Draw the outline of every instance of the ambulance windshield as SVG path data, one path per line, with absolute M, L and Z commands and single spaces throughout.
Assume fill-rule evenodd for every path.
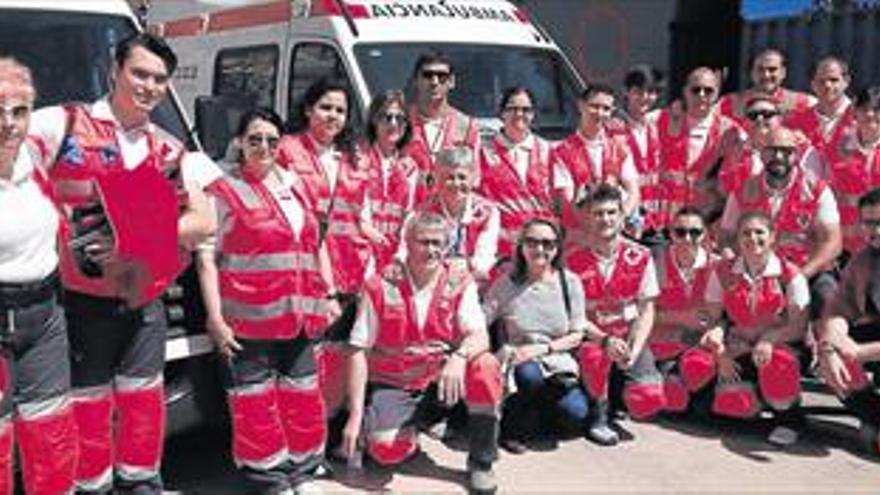
M 70 101 L 91 102 L 107 94 L 109 90 L 109 73 L 112 50 L 118 41 L 133 33 L 135 28 L 128 18 L 108 15 L 39 10 L 4 10 L 0 20 L 0 56 L 14 56 L 32 70 L 38 95 L 36 106 L 40 107 Z M 186 127 L 180 113 L 169 97 L 155 110 L 152 120 L 185 142 Z
M 399 88 L 409 79 L 414 63 L 422 53 L 439 49 L 451 59 L 456 73 L 456 87 L 450 94 L 452 104 L 469 114 L 485 119 L 498 118 L 498 105 L 505 89 L 515 85 L 527 86 L 535 95 L 537 111 L 535 125 L 537 132 L 549 138 L 561 137 L 576 127 L 578 116 L 576 101 L 578 82 L 566 63 L 558 53 L 548 49 L 492 45 L 426 44 L 360 44 L 355 46 L 355 52 L 371 94 L 378 94 L 388 89 Z

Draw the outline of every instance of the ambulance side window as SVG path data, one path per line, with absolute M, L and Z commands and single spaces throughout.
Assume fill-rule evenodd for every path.
M 335 48 L 326 44 L 311 42 L 304 42 L 296 46 L 291 57 L 288 110 L 289 119 L 295 119 L 295 113 L 303 95 L 308 87 L 315 82 L 323 78 L 331 78 L 345 83 L 351 88 L 351 83 L 348 77 L 343 63 Z M 359 116 L 354 103 L 350 101 L 349 105 L 353 111 L 352 115 L 355 119 Z
M 274 108 L 279 50 L 276 45 L 263 45 L 242 48 L 224 49 L 219 52 L 215 60 L 215 65 L 213 91 L 214 95 L 241 97 L 251 101 L 256 105 Z

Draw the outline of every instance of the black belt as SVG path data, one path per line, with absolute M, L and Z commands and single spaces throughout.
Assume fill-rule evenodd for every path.
M 37 282 L 25 283 L 8 283 L 0 282 L 0 308 L 7 309 L 21 308 L 45 302 L 57 295 L 60 287 L 60 280 L 57 270 L 41 280 Z

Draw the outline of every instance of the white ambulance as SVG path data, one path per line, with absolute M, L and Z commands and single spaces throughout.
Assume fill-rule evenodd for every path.
M 155 0 L 148 15 L 149 23 L 172 44 L 182 61 L 174 80 L 184 105 L 196 117 L 203 143 L 210 154 L 218 157 L 229 137 L 216 128 L 218 114 L 232 120 L 232 114 L 210 110 L 222 99 L 274 107 L 283 116 L 290 117 L 307 86 L 327 75 L 347 81 L 358 100 L 353 118 L 359 122 L 372 96 L 388 89 L 405 87 L 417 57 L 428 50 L 439 50 L 449 56 L 455 68 L 457 84 L 451 95 L 452 104 L 488 124 L 497 117 L 497 108 L 502 92 L 511 85 L 523 85 L 533 90 L 539 107 L 536 122 L 539 133 L 554 138 L 574 128 L 577 120 L 576 96 L 583 85 L 578 75 L 552 39 L 519 8 L 504 0 L 283 0 L 279 1 L 205 0 Z
M 113 48 L 117 42 L 140 29 L 140 24 L 125 0 L 0 0 L 0 56 L 14 56 L 32 69 L 38 93 L 37 107 L 75 100 L 92 102 L 107 93 Z M 164 295 L 170 328 L 167 337 L 165 378 L 169 409 L 169 433 L 182 430 L 211 418 L 221 418 L 224 411 L 211 342 L 204 332 L 203 317 L 197 282 L 191 269 Z M 188 125 L 176 98 L 172 95 L 154 112 L 153 120 L 195 149 L 197 144 L 187 136 Z

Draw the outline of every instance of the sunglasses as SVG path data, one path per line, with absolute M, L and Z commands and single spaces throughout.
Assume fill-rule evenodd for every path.
M 245 137 L 245 141 L 249 146 L 254 147 L 258 147 L 262 144 L 265 143 L 268 147 L 273 149 L 276 148 L 279 142 L 279 138 L 275 136 L 254 134 L 255 135 L 249 135 Z
M 676 227 L 672 229 L 673 236 L 677 238 L 682 239 L 689 237 L 693 239 L 697 239 L 701 237 L 704 233 L 704 229 L 699 228 Z
M 863 219 L 859 222 L 866 228 L 872 230 L 874 230 L 880 227 L 880 219 Z
M 420 74 L 421 78 L 428 81 L 432 81 L 436 78 L 439 83 L 443 84 L 447 82 L 451 77 L 451 73 L 447 71 L 427 70 L 423 70 Z
M 709 96 L 713 95 L 716 91 L 714 87 L 704 86 L 692 86 L 689 90 L 693 95 L 698 96 Z
M 392 125 L 397 125 L 402 126 L 406 124 L 407 118 L 405 114 L 401 113 L 396 113 L 391 112 L 382 114 L 379 118 L 380 122 L 385 124 Z
M 546 251 L 553 250 L 557 248 L 558 242 L 556 239 L 544 239 L 538 238 L 526 237 L 523 241 L 524 246 L 530 249 L 536 249 L 539 247 Z
M 754 110 L 746 112 L 746 117 L 751 121 L 756 121 L 760 119 L 764 120 L 768 120 L 775 117 L 779 115 L 779 112 L 772 110 Z
M 530 115 L 534 113 L 533 107 L 529 106 L 506 106 L 503 110 L 504 112 L 513 113 L 519 113 L 527 115 Z
M 780 146 L 766 146 L 762 149 L 762 153 L 766 154 L 771 156 L 779 154 L 787 155 L 791 155 L 795 153 L 796 149 L 792 147 Z

